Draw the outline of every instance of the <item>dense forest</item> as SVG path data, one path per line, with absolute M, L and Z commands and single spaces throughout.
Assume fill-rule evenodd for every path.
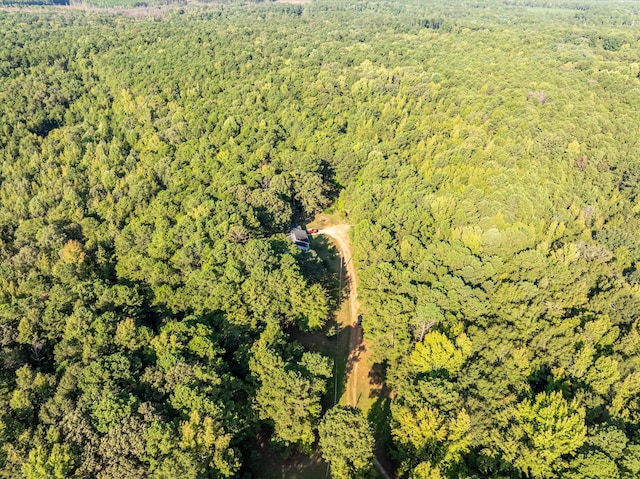
M 0 12 L 0 478 L 185 478 L 263 477 L 258 443 L 265 441 L 285 455 L 321 452 L 335 478 L 374 477 L 373 444 L 385 449 L 398 478 L 567 478 L 630 479 L 640 476 L 640 34 L 640 4 L 599 0 L 368 2 L 321 0 L 303 5 L 242 4 L 165 8 L 162 18 L 133 18 L 107 12 L 55 9 Z M 325 329 L 337 304 L 326 264 L 314 251 L 300 252 L 283 234 L 297 217 L 316 214 L 330 206 L 351 223 L 365 338 L 388 386 L 388 414 L 372 425 L 359 410 L 332 404 L 333 359 L 293 341 L 290 334 Z

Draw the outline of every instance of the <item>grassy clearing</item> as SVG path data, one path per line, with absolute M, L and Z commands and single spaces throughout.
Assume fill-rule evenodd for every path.
M 327 464 L 317 452 L 310 456 L 300 453 L 295 454 L 285 459 L 280 453 L 270 446 L 264 446 L 260 451 L 263 459 L 261 466 L 261 472 L 255 476 L 262 479 L 327 479 Z
M 371 386 L 370 365 L 366 359 L 360 362 L 355 379 L 355 386 L 357 393 L 357 407 L 363 411 L 365 417 L 368 415 L 371 409 L 378 398 L 372 394 Z
M 317 352 L 334 359 L 335 365 L 334 378 L 328 385 L 327 393 L 322 404 L 326 409 L 331 407 L 336 403 L 335 398 L 341 398 L 344 394 L 346 386 L 346 374 L 347 358 L 349 347 L 349 333 L 350 327 L 340 327 L 337 334 L 328 339 L 326 335 L 327 330 L 334 326 L 337 328 L 339 324 L 333 319 L 324 330 L 311 333 L 305 333 L 295 328 L 288 329 L 286 332 L 290 335 L 291 339 L 301 344 L 306 350 Z
M 324 213 L 316 215 L 307 225 L 307 228 L 315 228 L 320 229 L 344 223 L 344 218 L 337 213 Z
M 389 402 L 388 392 L 384 388 L 378 372 L 371 368 L 368 351 L 363 347 L 361 331 L 353 329 L 354 318 L 351 312 L 348 286 L 338 250 L 332 241 L 326 236 L 320 235 L 312 237 L 312 247 L 322 262 L 327 276 L 323 283 L 329 292 L 334 309 L 332 316 L 322 330 L 311 332 L 303 332 L 294 326 L 285 330 L 292 340 L 298 342 L 307 350 L 321 353 L 335 360 L 334 378 L 328 385 L 328 390 L 322 405 L 326 410 L 337 403 L 347 405 L 347 382 L 350 373 L 353 374 L 351 388 L 358 392 L 356 404 L 371 422 L 376 439 L 376 455 L 382 463 L 390 469 L 386 452 L 390 443 L 390 431 L 388 426 Z M 268 445 L 260 445 L 259 450 L 262 458 L 260 473 L 255 476 L 270 479 L 291 478 L 318 479 L 327 477 L 327 466 L 317 451 L 310 456 L 300 453 L 286 458 L 274 448 Z M 319 215 L 306 225 L 307 229 L 315 228 L 322 229 L 342 223 L 338 215 Z M 359 359 L 356 373 L 349 372 L 350 339 L 352 335 L 358 335 Z M 370 478 L 382 477 L 374 467 L 367 476 Z M 331 331 L 336 333 L 327 335 Z
M 328 277 L 326 282 L 332 302 L 337 308 L 323 329 L 312 332 L 303 332 L 295 327 L 288 328 L 286 332 L 292 340 L 301 344 L 306 350 L 320 353 L 334 359 L 335 363 L 334 380 L 330 381 L 323 405 L 327 409 L 335 405 L 335 399 L 344 395 L 346 384 L 347 357 L 349 353 L 349 341 L 351 330 L 351 321 L 348 300 L 348 290 L 340 288 L 340 259 L 337 248 L 325 236 L 315 236 L 312 240 L 313 249 L 322 261 Z M 256 477 L 268 479 L 327 479 L 327 465 L 322 459 L 318 451 L 310 456 L 300 453 L 296 453 L 289 457 L 285 457 L 273 447 L 267 444 L 261 444 L 258 448 L 261 458 L 261 468 Z M 332 328 L 337 333 L 330 336 L 326 336 Z M 307 228 L 320 227 L 307 225 Z
M 329 292 L 333 303 L 337 308 L 323 330 L 310 333 L 304 333 L 294 328 L 288 332 L 294 340 L 299 341 L 308 351 L 316 351 L 334 359 L 335 363 L 334 381 L 329 384 L 328 391 L 325 402 L 325 407 L 331 407 L 336 403 L 336 399 L 344 395 L 346 387 L 346 379 L 347 359 L 349 352 L 349 340 L 351 332 L 351 321 L 348 300 L 348 291 L 344 288 L 340 289 L 340 259 L 337 248 L 324 236 L 315 236 L 312 240 L 313 249 L 322 261 L 326 270 L 331 278 Z M 329 338 L 327 334 L 332 328 L 336 334 Z
M 340 271 L 341 262 L 338 251 L 331 241 L 326 236 L 315 236 L 313 240 L 313 247 L 333 279 L 330 294 L 337 308 L 324 331 L 333 328 L 337 333 L 329 340 L 323 331 L 323 339 L 318 338 L 319 333 L 307 333 L 308 339 L 300 338 L 302 345 L 309 344 L 309 349 L 318 351 L 334 359 L 335 363 L 334 382 L 330 384 L 327 399 L 327 406 L 331 407 L 344 395 L 346 387 L 347 371 L 347 359 L 349 352 L 349 342 L 351 331 L 351 320 L 348 301 L 348 292 L 344 285 L 344 271 Z M 339 288 L 342 275 L 343 288 Z

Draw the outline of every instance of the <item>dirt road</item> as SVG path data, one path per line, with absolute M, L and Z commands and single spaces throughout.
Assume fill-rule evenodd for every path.
M 344 263 L 346 274 L 345 278 L 349 293 L 349 323 L 351 330 L 349 345 L 349 352 L 346 371 L 347 375 L 346 388 L 346 402 L 348 406 L 358 407 L 360 397 L 369 397 L 371 393 L 371 385 L 367 378 L 373 377 L 369 360 L 369 351 L 363 339 L 362 328 L 357 326 L 357 320 L 359 308 L 359 303 L 357 297 L 357 291 L 358 281 L 355 266 L 352 260 L 353 251 L 348 234 L 350 228 L 349 224 L 340 224 L 320 229 L 318 233 L 331 237 L 337 245 Z M 392 479 L 376 456 L 374 462 L 376 467 L 385 479 Z M 366 375 L 367 381 L 358 381 L 359 367 Z
M 368 391 L 358 391 L 357 382 L 359 363 L 366 358 L 366 346 L 364 345 L 361 328 L 357 326 L 357 320 L 359 305 L 357 298 L 357 276 L 352 256 L 353 252 L 348 234 L 350 226 L 346 224 L 341 224 L 321 229 L 318 233 L 329 236 L 335 241 L 340 251 L 346 273 L 344 280 L 348 286 L 349 296 L 349 312 L 351 331 L 349 345 L 349 354 L 347 362 L 346 403 L 350 406 L 357 407 L 359 394 L 368 394 Z M 362 363 L 362 367 L 367 367 L 366 361 Z

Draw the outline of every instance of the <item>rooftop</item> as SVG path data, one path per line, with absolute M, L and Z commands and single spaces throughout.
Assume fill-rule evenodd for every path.
M 289 238 L 294 242 L 304 242 L 309 243 L 309 238 L 306 231 L 301 228 L 297 226 L 291 230 L 289 234 Z

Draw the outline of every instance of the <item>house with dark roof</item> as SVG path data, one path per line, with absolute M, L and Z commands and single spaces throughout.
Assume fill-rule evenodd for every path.
M 308 251 L 310 248 L 310 240 L 308 235 L 306 231 L 298 226 L 294 226 L 291 230 L 288 235 L 289 239 L 302 251 Z

